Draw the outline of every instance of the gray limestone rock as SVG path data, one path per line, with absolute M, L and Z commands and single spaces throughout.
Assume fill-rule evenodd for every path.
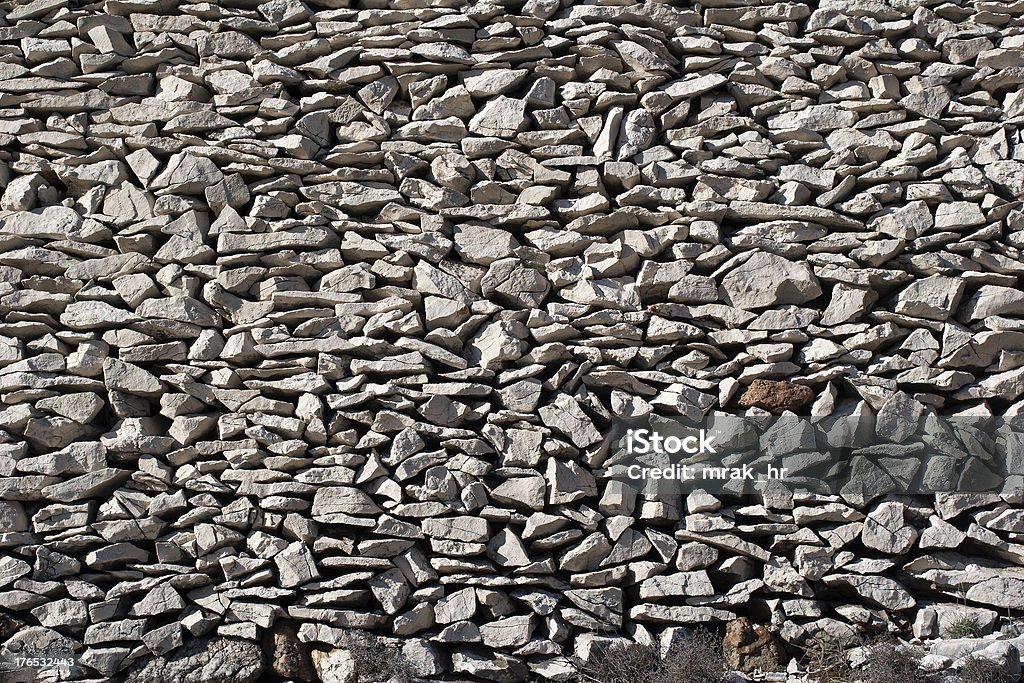
M 483 136 L 504 137 L 510 138 L 526 128 L 528 124 L 526 116 L 526 104 L 525 100 L 510 98 L 502 95 L 488 101 L 468 122 L 468 128 L 470 132 Z
M 485 325 L 471 338 L 467 344 L 468 353 L 467 358 L 469 362 L 482 368 L 489 369 L 499 367 L 504 362 L 517 360 L 522 356 L 527 346 L 524 340 L 525 335 L 521 325 L 507 322 L 493 322 Z
M 109 390 L 119 391 L 140 396 L 158 396 L 163 393 L 163 388 L 159 379 L 151 373 L 136 365 L 124 362 L 114 358 L 105 358 L 103 365 L 103 382 Z
M 198 683 L 212 683 L 229 680 L 245 683 L 253 683 L 259 679 L 264 667 L 262 652 L 257 644 L 234 638 L 214 638 L 194 641 L 173 653 L 138 661 L 128 672 L 126 680 L 132 683 L 161 683 L 174 680 L 192 680 Z
M 940 275 L 934 275 L 911 283 L 899 293 L 895 311 L 906 315 L 937 320 L 947 320 L 956 309 L 965 290 L 965 283 L 961 280 Z
M 274 555 L 273 559 L 277 567 L 280 585 L 286 588 L 293 588 L 320 578 L 320 574 L 316 566 L 315 559 L 309 548 L 302 542 L 296 541 Z
M 752 309 L 787 304 L 804 304 L 817 298 L 822 292 L 819 282 L 812 269 L 806 263 L 797 263 L 771 253 L 758 252 L 724 276 L 721 283 L 722 297 L 733 306 L 743 309 Z

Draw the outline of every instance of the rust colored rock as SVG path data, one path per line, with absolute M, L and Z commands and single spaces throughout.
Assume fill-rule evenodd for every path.
M 743 671 L 748 673 L 758 670 L 765 672 L 777 671 L 780 667 L 779 647 L 773 635 L 763 625 L 753 624 L 744 616 L 728 622 L 723 640 L 723 653 L 726 664 L 730 669 Z
M 309 650 L 306 644 L 301 642 L 298 637 L 297 626 L 291 621 L 280 621 L 275 624 L 272 630 L 265 635 L 264 644 L 272 669 L 276 674 L 282 677 L 305 683 L 312 683 L 317 681 Z
M 810 387 L 785 381 L 754 380 L 738 401 L 738 405 L 743 408 L 758 407 L 777 414 L 787 410 L 794 411 L 811 402 L 814 397 L 813 391 Z

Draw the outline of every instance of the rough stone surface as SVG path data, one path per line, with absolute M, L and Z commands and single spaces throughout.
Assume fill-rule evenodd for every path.
M 764 625 L 752 624 L 745 616 L 727 623 L 723 643 L 723 652 L 728 668 L 752 673 L 757 670 L 768 672 L 780 669 L 780 653 L 774 637 Z
M 217 638 L 193 642 L 170 655 L 150 659 L 141 666 L 134 667 L 128 672 L 126 680 L 131 683 L 161 683 L 167 681 L 194 681 L 198 683 L 211 683 L 228 680 L 249 683 L 259 680 L 264 668 L 261 649 L 257 644 L 242 640 L 227 638 Z
M 809 386 L 784 381 L 754 380 L 738 400 L 739 407 L 759 407 L 774 413 L 785 411 L 796 411 L 810 403 L 814 397 L 813 391 Z
M 372 632 L 423 681 L 571 681 L 566 655 L 595 652 L 609 642 L 673 643 L 698 624 L 723 634 L 731 667 L 780 669 L 816 635 L 851 640 L 887 631 L 944 639 L 960 608 L 987 636 L 930 650 L 936 670 L 954 668 L 974 649 L 1011 670 L 1020 662 L 1011 616 L 1024 609 L 1024 473 L 1002 478 L 989 465 L 1023 462 L 1020 444 L 966 428 L 919 444 L 917 425 L 940 416 L 964 421 L 1024 413 L 1024 95 L 1023 6 L 1013 2 L 641 2 L 406 0 L 220 2 L 11 0 L 0 11 L 0 653 L 73 652 L 80 666 L 48 677 L 60 680 L 205 683 L 265 680 L 368 682 L 348 636 Z M 702 420 L 740 414 L 765 427 L 758 443 L 799 478 L 818 465 L 856 474 L 856 485 L 838 490 L 764 485 L 759 492 L 642 490 L 616 476 L 615 418 Z M 826 448 L 769 419 L 788 410 L 829 427 Z M 979 456 L 967 462 L 947 451 L 962 441 Z

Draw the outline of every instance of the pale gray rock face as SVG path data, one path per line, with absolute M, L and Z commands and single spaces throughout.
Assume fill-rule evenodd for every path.
M 722 282 L 723 298 L 733 306 L 743 309 L 753 309 L 786 304 L 802 304 L 821 296 L 822 289 L 811 267 L 804 263 L 796 263 L 771 253 L 758 252 L 723 278 Z
M 521 325 L 510 323 L 487 323 L 467 344 L 468 354 L 468 361 L 485 369 L 499 367 L 502 363 L 515 360 L 521 357 L 526 348 L 526 344 L 521 335 Z
M 501 95 L 492 100 L 488 101 L 468 123 L 468 128 L 470 132 L 483 136 L 504 137 L 511 137 L 527 126 L 526 113 L 526 102 Z
M 323 683 L 354 683 L 358 678 L 355 661 L 351 653 L 346 649 L 339 649 L 328 652 L 313 651 L 312 658 L 318 678 Z
M 824 580 L 828 585 L 848 587 L 869 603 L 894 611 L 906 610 L 914 607 L 916 602 L 907 590 L 897 581 L 888 577 L 847 574 L 834 574 L 825 577 Z
M 301 542 L 296 542 L 289 545 L 274 556 L 274 561 L 277 566 L 280 586 L 287 588 L 291 588 L 302 585 L 320 577 L 315 563 L 315 559 L 308 547 Z
M 258 645 L 242 640 L 230 638 L 217 638 L 196 642 L 179 650 L 172 655 L 149 659 L 144 665 L 132 667 L 126 679 L 134 683 L 154 683 L 177 680 L 193 680 L 199 683 L 211 683 L 228 680 L 250 683 L 258 681 L 264 668 L 261 651 Z
M 965 302 L 963 311 L 966 320 L 977 320 L 998 315 L 1018 315 L 1024 312 L 1024 292 L 1014 288 L 997 285 L 983 285 Z
M 905 553 L 914 543 L 919 533 L 912 527 L 906 524 L 904 519 L 905 509 L 901 504 L 893 502 L 884 502 L 877 507 L 865 518 L 861 539 L 865 546 L 887 554 L 898 555 Z
M 1024 478 L 994 481 L 990 471 L 944 454 L 945 439 L 914 451 L 917 424 L 935 415 L 1018 416 L 1024 409 L 1024 148 L 1021 140 L 1023 47 L 1014 3 L 688 3 L 531 0 L 525 3 L 276 1 L 242 3 L 17 1 L 0 11 L 0 649 L 7 652 L 76 651 L 82 679 L 196 683 L 267 680 L 358 682 L 349 631 L 369 631 L 406 656 L 411 674 L 428 681 L 568 680 L 565 655 L 596 651 L 613 631 L 645 643 L 674 643 L 686 629 L 754 615 L 792 652 L 820 633 L 847 640 L 884 622 L 941 638 L 962 602 L 985 632 L 1003 628 L 1006 610 L 1024 610 Z M 652 496 L 610 476 L 614 418 L 767 414 L 789 411 L 824 419 L 851 414 L 874 422 L 881 439 L 836 427 L 832 445 L 858 447 L 847 463 L 868 485 L 834 495 L 767 490 L 757 499 L 713 491 Z M 882 497 L 883 461 L 903 484 L 984 482 L 992 492 Z M 774 456 L 799 465 L 814 460 L 803 431 L 779 429 L 764 440 Z M 1014 462 L 1018 447 L 977 437 L 970 443 Z M 1012 668 L 1011 637 L 985 655 Z M 953 644 L 932 652 L 948 668 L 965 655 Z
M 937 320 L 947 320 L 956 309 L 965 291 L 965 283 L 961 280 L 940 275 L 935 275 L 910 284 L 900 292 L 895 308 L 896 312 L 909 316 Z
M 162 386 L 159 379 L 151 373 L 136 365 L 124 362 L 114 358 L 108 358 L 104 361 L 103 370 L 103 377 L 104 383 L 109 390 L 119 391 L 129 394 L 134 394 L 142 396 L 157 396 L 163 392 Z
M 362 515 L 371 515 L 381 512 L 370 496 L 358 489 L 346 486 L 336 486 L 318 488 L 312 504 L 312 513 L 314 517 L 321 516 L 328 517 L 333 514 Z

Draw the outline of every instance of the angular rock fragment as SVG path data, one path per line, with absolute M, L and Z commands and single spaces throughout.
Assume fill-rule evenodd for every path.
M 159 379 L 151 373 L 136 365 L 124 362 L 114 358 L 106 358 L 103 364 L 103 381 L 108 389 L 119 391 L 140 396 L 158 396 L 163 393 L 163 388 Z
M 810 387 L 784 381 L 754 380 L 739 399 L 738 403 L 739 407 L 759 407 L 776 413 L 784 411 L 797 411 L 811 402 L 814 396 L 813 391 Z
M 173 654 L 138 661 L 129 671 L 126 680 L 136 683 L 150 683 L 189 678 L 201 683 L 214 683 L 214 681 L 233 680 L 243 683 L 251 683 L 258 680 L 264 668 L 262 653 L 257 644 L 234 638 L 214 638 L 194 641 Z
M 807 264 L 793 262 L 770 253 L 758 252 L 724 277 L 721 284 L 722 296 L 729 304 L 742 309 L 752 309 L 787 304 L 802 304 L 817 298 L 822 292 L 820 285 L 811 268 Z

